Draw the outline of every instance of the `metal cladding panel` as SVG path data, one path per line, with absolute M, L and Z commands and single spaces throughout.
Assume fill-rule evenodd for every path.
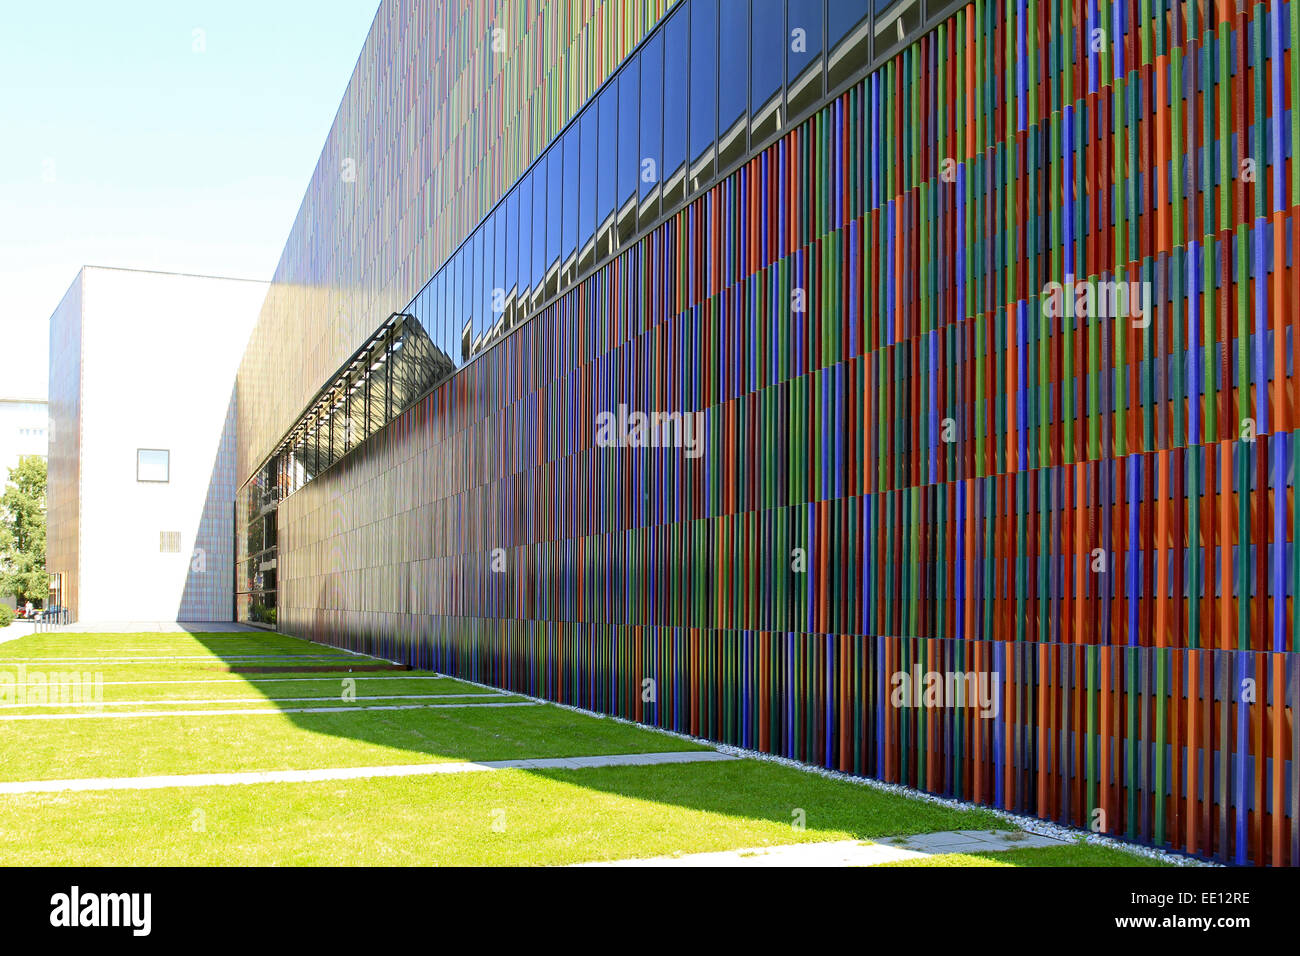
M 75 621 L 80 602 L 80 547 L 81 475 L 83 270 L 75 280 L 50 318 L 48 466 L 46 568 L 62 577 L 61 599 Z
M 975 0 L 716 181 L 682 186 L 687 203 L 559 294 L 460 372 L 280 505 L 280 626 L 286 632 L 629 719 L 1230 862 L 1300 863 L 1299 614 L 1294 357 L 1300 272 L 1292 252 L 1300 222 L 1296 46 L 1300 20 L 1290 5 L 1001 3 Z M 648 445 L 626 416 L 653 411 L 700 423 L 699 444 Z M 454 282 L 427 308 L 459 310 Z
M 258 323 L 250 339 L 238 377 L 238 474 L 241 485 L 256 470 L 322 383 L 389 314 L 407 302 L 674 0 L 565 2 L 551 0 L 383 0 L 290 233 Z

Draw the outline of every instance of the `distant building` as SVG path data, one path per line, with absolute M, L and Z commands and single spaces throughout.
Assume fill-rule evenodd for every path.
M 8 470 L 16 466 L 20 458 L 35 455 L 45 458 L 47 453 L 48 405 L 44 398 L 0 396 L 0 490 L 8 479 Z M 10 607 L 16 606 L 16 600 L 13 594 L 0 594 L 0 603 Z
M 266 283 L 247 280 L 84 267 L 50 319 L 50 418 L 47 566 L 52 575 L 50 603 L 65 606 L 77 620 L 223 621 L 232 618 L 235 395 L 232 384 L 241 354 L 265 294 Z
M 15 467 L 21 457 L 32 455 L 47 458 L 48 403 L 44 398 L 0 396 L 0 470 L 0 485 L 7 476 L 7 469 Z

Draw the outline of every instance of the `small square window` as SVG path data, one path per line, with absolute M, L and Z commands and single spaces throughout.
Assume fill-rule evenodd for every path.
M 137 482 L 169 482 L 169 450 L 157 449 L 137 449 Z

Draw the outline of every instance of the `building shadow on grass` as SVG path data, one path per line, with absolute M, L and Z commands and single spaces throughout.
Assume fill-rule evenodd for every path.
M 702 750 L 709 748 L 623 722 L 593 717 L 550 705 L 484 706 L 525 700 L 497 691 L 381 662 L 282 635 L 199 635 L 195 637 L 221 660 L 220 664 L 281 710 L 298 730 L 341 738 L 337 766 L 415 764 L 439 761 L 485 761 Z M 989 818 L 975 817 L 764 762 L 739 760 L 636 766 L 571 769 L 524 768 L 530 774 L 595 792 L 794 827 L 804 818 L 822 830 L 861 839 L 897 833 L 989 825 Z M 292 764 L 297 736 L 268 734 L 264 745 Z M 250 645 L 270 654 L 291 653 L 302 660 L 247 661 Z M 428 694 L 447 700 L 384 700 L 364 699 Z M 500 694 L 503 699 L 458 697 L 454 694 Z M 383 709 L 435 703 L 473 705 Z M 351 692 L 356 702 L 343 700 Z
M 296 727 L 385 749 L 380 763 L 409 762 L 392 759 L 394 749 L 409 755 L 411 764 L 431 759 L 474 761 L 673 751 L 705 748 L 613 721 L 592 718 L 561 708 L 535 703 L 516 695 L 282 635 L 263 633 L 193 635 L 217 660 L 203 668 L 207 674 L 228 673 L 245 681 L 249 688 L 282 710 Z

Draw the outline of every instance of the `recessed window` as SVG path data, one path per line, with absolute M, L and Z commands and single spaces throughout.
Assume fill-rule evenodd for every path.
M 161 449 L 137 449 L 137 482 L 169 482 L 169 451 Z
M 180 532 L 176 531 L 160 531 L 160 552 L 165 553 L 179 553 L 180 549 L 181 537 Z

